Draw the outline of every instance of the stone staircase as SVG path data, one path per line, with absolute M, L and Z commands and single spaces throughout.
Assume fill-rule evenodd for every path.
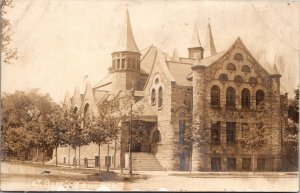
M 132 164 L 133 170 L 138 171 L 162 171 L 163 169 L 159 162 L 153 154 L 142 152 L 133 152 L 132 155 Z

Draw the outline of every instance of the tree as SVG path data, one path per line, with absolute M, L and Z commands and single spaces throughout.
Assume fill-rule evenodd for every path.
M 50 114 L 51 110 L 52 103 L 51 98 L 47 95 L 39 93 L 38 89 L 34 89 L 27 91 L 16 91 L 12 94 L 3 93 L 1 100 L 2 107 L 1 116 L 2 119 L 1 122 L 2 129 L 1 130 L 2 137 L 2 141 L 4 145 L 2 150 L 8 154 L 18 153 L 22 153 L 25 159 L 28 159 L 33 147 L 37 147 L 36 140 L 38 133 L 35 132 L 35 129 L 41 125 L 42 118 Z M 19 136 L 25 137 L 26 135 L 26 140 L 20 139 L 19 142 L 23 142 L 22 149 L 16 149 L 10 146 L 14 145 L 9 141 L 15 136 L 9 136 L 16 132 L 21 135 Z M 14 129 L 14 132 L 10 132 L 11 129 Z
M 298 166 L 299 138 L 298 139 L 299 131 L 299 89 L 295 89 L 295 97 L 291 99 L 289 99 L 288 112 L 288 122 L 286 130 L 284 133 L 285 134 L 284 139 L 284 149 L 285 147 L 284 153 L 285 151 L 284 158 L 284 169 L 291 170 L 298 170 Z
M 252 153 L 252 169 L 253 173 L 255 172 L 254 161 L 255 157 L 261 148 L 265 147 L 267 144 L 270 134 L 269 130 L 261 123 L 259 124 L 249 126 L 251 127 L 244 128 L 244 129 L 242 132 L 242 146 L 244 147 Z
M 12 8 L 12 0 L 2 0 L 1 3 L 1 46 L 3 62 L 6 64 L 11 64 L 13 60 L 17 59 L 17 49 L 11 47 L 11 42 L 12 40 L 10 32 L 11 32 L 11 25 L 10 21 L 7 17 L 7 13 L 8 9 Z

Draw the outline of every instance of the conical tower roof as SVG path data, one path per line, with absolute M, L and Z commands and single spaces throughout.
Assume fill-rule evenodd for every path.
M 210 23 L 210 19 L 208 19 L 208 25 L 206 38 L 206 42 L 204 52 L 204 56 L 205 58 L 216 54 L 217 53 L 216 50 L 213 37 Z
M 120 52 L 127 51 L 140 53 L 135 41 L 134 38 L 131 25 L 129 14 L 128 10 L 126 10 L 126 12 L 124 22 L 123 24 L 121 33 L 120 38 L 116 47 L 114 51 L 115 52 Z
M 191 42 L 189 48 L 195 48 L 202 47 L 200 40 L 197 26 L 196 21 L 194 24 L 194 28 L 192 37 Z

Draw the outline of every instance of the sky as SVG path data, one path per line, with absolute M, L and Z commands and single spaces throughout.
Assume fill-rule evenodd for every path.
M 66 90 L 73 94 L 75 86 L 79 86 L 83 94 L 86 81 L 90 81 L 94 85 L 106 76 L 108 68 L 111 64 L 111 53 L 115 48 L 118 41 L 126 10 L 129 10 L 132 27 L 136 43 L 140 50 L 153 44 L 171 55 L 176 47 L 181 57 L 188 57 L 187 48 L 191 41 L 194 22 L 198 27 L 201 43 L 204 44 L 209 17 L 217 51 L 220 52 L 230 47 L 239 36 L 253 55 L 260 56 L 261 64 L 266 68 L 273 64 L 276 53 L 284 58 L 284 63 L 277 65 L 282 76 L 281 81 L 285 90 L 291 94 L 293 89 L 299 85 L 299 40 L 300 34 L 299 3 L 280 1 L 250 1 L 246 2 L 238 1 L 153 1 L 138 0 L 130 1 L 79 0 L 14 0 L 13 7 L 7 12 L 11 22 L 12 46 L 18 49 L 18 59 L 12 64 L 1 64 L 1 92 L 13 92 L 17 90 L 26 90 L 32 88 L 38 88 L 44 93 L 49 93 L 55 102 L 59 102 L 63 100 Z

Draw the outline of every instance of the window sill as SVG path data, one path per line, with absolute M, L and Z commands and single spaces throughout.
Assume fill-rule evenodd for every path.
M 162 107 L 158 107 L 158 110 L 162 110 L 164 108 Z
M 156 103 L 152 103 L 149 105 L 153 106 L 157 104 Z

